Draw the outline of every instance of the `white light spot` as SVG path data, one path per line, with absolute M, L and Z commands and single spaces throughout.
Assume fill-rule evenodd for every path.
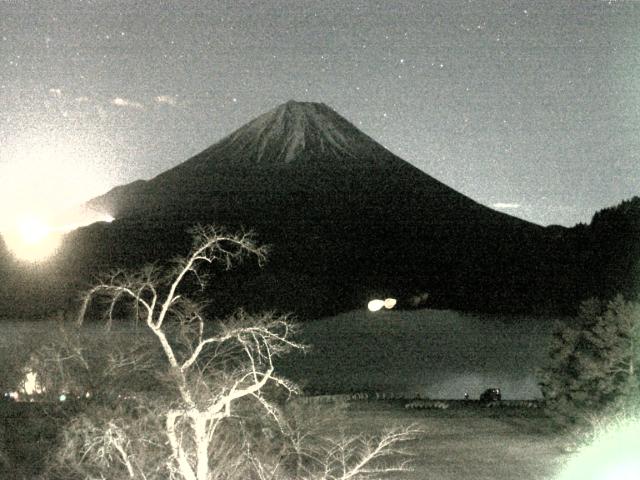
M 516 209 L 520 208 L 520 204 L 516 203 L 509 203 L 498 202 L 491 205 L 495 208 L 498 209 Z
M 386 309 L 390 309 L 394 308 L 397 303 L 397 300 L 394 298 L 386 298 L 384 301 L 384 306 Z
M 28 395 L 39 394 L 43 392 L 44 390 L 40 384 L 36 373 L 32 371 L 27 372 L 23 381 L 23 391 Z
M 383 300 L 378 299 L 374 299 L 369 302 L 367 306 L 368 310 L 372 312 L 375 312 L 380 310 L 384 307 L 385 303 Z
M 112 105 L 120 107 L 139 109 L 139 110 L 144 109 L 144 106 L 140 103 L 136 101 L 131 100 L 119 97 L 114 98 L 110 101 Z

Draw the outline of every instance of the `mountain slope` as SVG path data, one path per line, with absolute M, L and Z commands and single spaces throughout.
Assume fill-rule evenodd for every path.
M 512 218 L 486 208 L 455 191 L 391 153 L 324 104 L 294 102 L 290 101 L 260 116 L 194 157 L 146 182 L 140 181 L 115 189 L 89 202 L 91 207 L 120 218 L 153 211 L 180 208 L 198 209 L 197 204 L 204 204 L 203 198 L 250 194 L 258 198 L 296 193 L 314 196 L 338 195 L 349 198 L 360 195 L 384 197 L 396 197 L 409 193 L 433 204 L 433 215 L 444 209 L 449 216 L 457 207 L 482 211 L 487 218 Z M 508 220 L 517 223 L 526 223 L 520 220 Z
M 261 240 L 273 246 L 267 270 L 239 275 L 239 284 L 232 287 L 242 301 L 258 307 L 274 307 L 311 314 L 332 313 L 360 305 L 373 294 L 391 294 L 406 298 L 416 294 L 430 293 L 430 305 L 478 310 L 522 309 L 544 297 L 530 269 L 537 274 L 545 271 L 546 248 L 544 228 L 484 207 L 395 156 L 324 104 L 289 102 L 263 114 L 189 160 L 149 180 L 118 187 L 88 203 L 89 207 L 117 217 L 112 225 L 84 229 L 74 236 L 76 243 L 90 245 L 98 240 L 110 246 L 102 254 L 94 252 L 85 267 L 105 268 L 114 264 L 132 265 L 168 257 L 189 247 L 185 230 L 194 223 L 212 223 L 256 230 Z M 83 247 L 87 252 L 101 249 Z M 69 257 L 77 257 L 77 247 Z

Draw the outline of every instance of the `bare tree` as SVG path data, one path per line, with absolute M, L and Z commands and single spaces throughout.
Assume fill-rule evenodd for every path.
M 194 232 L 194 245 L 188 257 L 178 259 L 169 270 L 151 266 L 134 273 L 116 271 L 104 277 L 86 293 L 77 323 L 83 325 L 92 301 L 99 297 L 105 299 L 107 325 L 111 327 L 119 307 L 128 302 L 134 309 L 133 321 L 143 323 L 159 347 L 162 364 L 155 364 L 159 388 L 167 394 L 142 394 L 132 402 L 95 408 L 93 416 L 79 415 L 67 428 L 53 471 L 64 465 L 66 478 L 113 478 L 203 480 L 245 478 L 291 478 L 282 460 L 292 453 L 314 459 L 310 468 L 297 472 L 308 478 L 339 479 L 355 478 L 367 473 L 405 468 L 404 464 L 368 470 L 365 466 L 395 451 L 395 444 L 416 434 L 412 428 L 385 434 L 377 442 L 359 437 L 331 443 L 324 439 L 319 448 L 292 447 L 292 429 L 268 394 L 274 388 L 289 395 L 297 391 L 296 386 L 276 374 L 273 359 L 291 350 L 305 348 L 294 339 L 295 326 L 287 317 L 272 314 L 250 315 L 241 310 L 223 322 L 206 322 L 203 305 L 187 298 L 185 284 L 192 282 L 203 287 L 208 279 L 201 266 L 217 264 L 228 269 L 248 255 L 263 263 L 266 250 L 257 245 L 250 234 L 230 234 L 212 227 L 198 227 Z M 128 355 L 115 355 L 110 363 L 135 370 L 135 364 Z M 83 349 L 75 347 L 73 353 L 82 358 Z M 256 429 L 251 416 L 260 413 Z
M 208 480 L 210 476 L 210 452 L 211 442 L 221 421 L 232 416 L 234 405 L 244 398 L 252 397 L 273 417 L 277 417 L 277 410 L 262 394 L 264 387 L 271 382 L 293 392 L 294 386 L 275 374 L 273 359 L 290 349 L 303 347 L 292 339 L 292 324 L 284 317 L 267 314 L 252 318 L 241 311 L 226 323 L 219 323 L 211 330 L 205 322 L 202 306 L 184 297 L 180 290 L 188 275 L 204 287 L 206 280 L 199 268 L 203 264 L 219 263 L 228 268 L 248 254 L 253 255 L 262 263 L 265 258 L 265 248 L 257 245 L 250 234 L 229 234 L 211 227 L 199 227 L 194 233 L 194 246 L 189 256 L 178 260 L 169 272 L 163 272 L 152 266 L 133 274 L 117 271 L 104 278 L 86 293 L 78 319 L 79 324 L 83 323 L 89 302 L 96 296 L 108 297 L 108 321 L 112 322 L 114 309 L 120 301 L 130 300 L 140 315 L 136 315 L 154 335 L 161 347 L 167 367 L 167 371 L 179 398 L 164 414 L 164 430 L 172 453 L 167 468 L 178 477 L 187 480 Z M 121 430 L 112 423 L 107 440 L 112 445 L 131 478 L 135 477 L 135 469 L 119 434 Z
M 414 427 L 391 429 L 379 435 L 343 435 L 339 437 L 307 438 L 304 446 L 296 452 L 300 461 L 293 471 L 279 462 L 268 464 L 254 457 L 251 451 L 247 451 L 246 456 L 252 463 L 257 480 L 271 480 L 295 478 L 301 480 L 343 480 L 386 477 L 404 472 L 411 471 L 411 453 L 401 445 L 408 441 L 416 439 L 422 432 Z
M 248 452 L 248 456 L 256 466 L 259 480 L 287 478 L 310 480 L 339 480 L 387 477 L 411 470 L 411 453 L 406 447 L 406 442 L 418 439 L 423 433 L 414 425 L 392 427 L 378 434 L 349 434 L 339 425 L 349 425 L 350 407 L 348 401 L 340 400 L 327 404 L 305 401 L 301 402 L 294 398 L 285 404 L 287 449 L 277 465 L 272 464 L 270 469 Z M 283 470 L 290 476 L 282 475 Z

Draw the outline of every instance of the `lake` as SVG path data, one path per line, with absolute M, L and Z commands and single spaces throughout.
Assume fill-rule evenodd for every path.
M 280 362 L 280 370 L 283 375 L 306 386 L 307 390 L 330 393 L 355 391 L 386 392 L 442 399 L 460 399 L 467 391 L 471 399 L 476 398 L 488 387 L 501 387 L 503 399 L 537 399 L 542 397 L 534 372 L 545 363 L 547 349 L 555 319 L 533 317 L 496 315 L 474 315 L 442 310 L 390 311 L 369 312 L 363 309 L 304 324 L 301 333 L 304 342 L 312 346 L 309 353 L 292 355 Z

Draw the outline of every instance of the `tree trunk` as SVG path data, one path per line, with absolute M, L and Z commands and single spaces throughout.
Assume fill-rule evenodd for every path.
M 192 416 L 192 422 L 196 444 L 196 463 L 197 461 L 196 472 L 197 480 L 208 480 L 209 473 L 208 440 L 206 432 L 207 421 L 203 413 L 193 418 Z

